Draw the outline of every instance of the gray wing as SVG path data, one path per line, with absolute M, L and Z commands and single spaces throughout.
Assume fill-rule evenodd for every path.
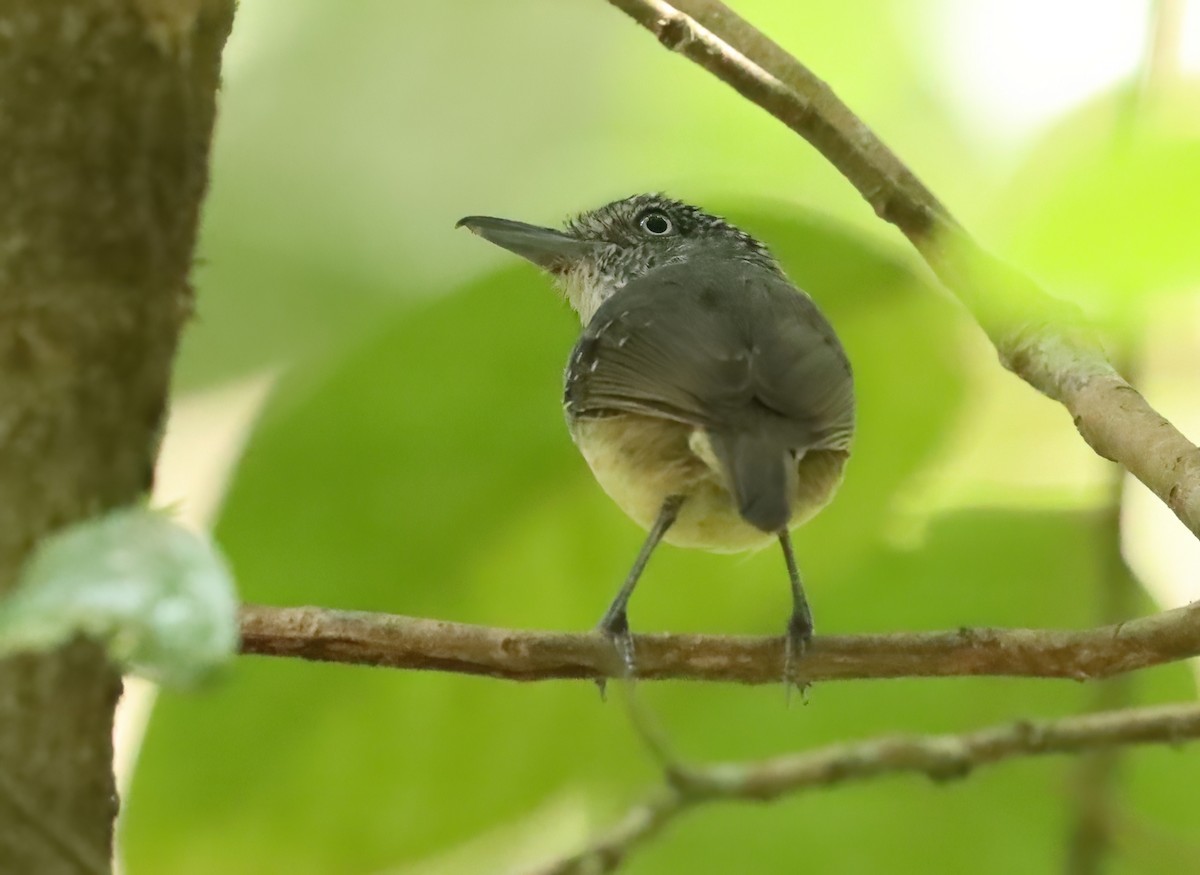
M 629 283 L 599 308 L 574 349 L 567 368 L 564 403 L 570 416 L 595 416 L 618 411 L 642 413 L 682 421 L 719 433 L 765 432 L 790 449 L 847 449 L 854 425 L 854 395 L 850 365 L 835 334 L 814 303 L 780 275 L 764 267 L 738 261 L 694 260 L 659 268 Z

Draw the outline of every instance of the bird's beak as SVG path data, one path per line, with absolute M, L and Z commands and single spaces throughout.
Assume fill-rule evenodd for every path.
M 477 216 L 468 216 L 458 221 L 455 227 L 464 227 L 487 240 L 520 256 L 548 271 L 561 271 L 587 255 L 593 250 L 593 244 L 557 230 L 505 219 Z

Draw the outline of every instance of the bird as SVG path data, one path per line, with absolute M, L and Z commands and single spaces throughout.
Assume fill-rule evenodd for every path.
M 779 543 L 790 582 L 792 609 L 786 626 L 783 674 L 788 685 L 815 629 L 789 530 L 809 520 L 831 500 L 842 479 L 855 429 L 855 394 L 851 364 L 833 328 L 810 297 L 790 281 L 765 244 L 722 218 L 662 194 L 637 194 L 582 213 L 558 229 L 487 216 L 467 216 L 457 224 L 545 270 L 579 317 L 583 329 L 564 369 L 563 409 L 570 435 L 605 493 L 648 534 L 628 574 L 597 627 L 615 647 L 628 677 L 636 676 L 636 662 L 626 606 L 659 542 L 717 552 L 740 552 Z

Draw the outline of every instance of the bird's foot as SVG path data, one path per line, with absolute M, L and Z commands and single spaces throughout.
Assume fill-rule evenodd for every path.
M 629 629 L 627 617 L 623 612 L 613 616 L 606 615 L 597 628 L 612 644 L 621 662 L 623 670 L 623 679 L 632 680 L 636 675 L 636 666 L 633 639 Z M 606 678 L 600 678 L 596 682 L 600 690 L 601 698 L 605 699 L 606 689 Z
M 803 703 L 808 704 L 807 692 L 810 684 L 797 676 L 797 664 L 804 655 L 813 635 L 813 625 L 810 616 L 793 614 L 788 623 L 785 638 L 784 663 L 783 679 L 789 704 L 793 687 L 800 690 Z

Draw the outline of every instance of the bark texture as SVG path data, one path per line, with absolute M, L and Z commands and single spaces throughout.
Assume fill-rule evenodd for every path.
M 25 557 L 41 536 L 63 526 L 139 498 L 150 485 L 177 338 L 193 304 L 188 282 L 201 200 L 205 190 L 221 49 L 231 24 L 234 0 L 0 0 L 0 594 L 11 587 Z M 58 652 L 0 662 L 0 872 L 51 874 L 108 870 L 116 802 L 111 770 L 111 724 L 121 681 L 94 644 L 78 642 Z

